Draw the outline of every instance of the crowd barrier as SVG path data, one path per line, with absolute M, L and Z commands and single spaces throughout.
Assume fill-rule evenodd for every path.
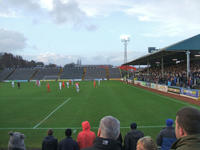
M 158 84 L 142 81 L 134 80 L 134 84 L 139 85 L 141 86 L 150 88 L 158 90 L 163 92 L 167 92 L 175 94 L 182 96 L 188 97 L 191 98 L 198 100 L 200 100 L 200 90 L 194 89 L 188 89 L 180 87 L 172 86 L 170 86 Z

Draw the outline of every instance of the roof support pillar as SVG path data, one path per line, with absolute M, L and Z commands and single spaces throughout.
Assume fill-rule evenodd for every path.
M 189 79 L 190 71 L 190 51 L 188 50 L 186 51 L 187 59 L 187 79 Z
M 148 59 L 147 63 L 148 71 L 147 69 L 148 77 L 150 75 L 149 72 L 150 62 L 149 64 L 149 59 Z
M 164 64 L 163 57 L 162 55 L 161 62 L 161 75 L 163 79 L 164 76 Z

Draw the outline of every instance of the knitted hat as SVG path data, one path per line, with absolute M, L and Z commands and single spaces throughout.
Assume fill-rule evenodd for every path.
M 72 133 L 72 130 L 69 128 L 65 130 L 65 135 L 68 137 L 70 137 Z
M 137 129 L 137 124 L 134 122 L 130 124 L 131 129 Z
M 173 124 L 173 120 L 171 119 L 167 119 L 166 122 L 167 127 L 168 126 L 172 126 Z

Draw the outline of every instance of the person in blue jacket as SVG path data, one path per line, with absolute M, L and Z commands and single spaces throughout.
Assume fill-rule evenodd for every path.
M 166 122 L 166 127 L 161 130 L 157 137 L 157 140 L 156 141 L 158 146 L 161 147 L 161 150 L 168 150 L 172 147 L 171 146 L 176 140 L 175 130 L 173 126 L 172 127 L 173 123 L 173 120 L 171 119 L 167 119 Z

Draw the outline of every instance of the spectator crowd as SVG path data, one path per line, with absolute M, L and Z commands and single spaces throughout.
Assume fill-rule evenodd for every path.
M 130 130 L 125 136 L 123 142 L 120 130 L 120 121 L 116 118 L 112 116 L 107 116 L 103 117 L 100 121 L 98 130 L 97 135 L 89 129 L 91 128 L 89 122 L 87 121 L 82 122 L 82 131 L 78 133 L 77 140 L 75 140 L 71 137 L 72 135 L 72 129 L 69 128 L 65 130 L 66 137 L 59 142 L 53 135 L 53 130 L 49 129 L 47 132 L 47 136 L 43 139 L 42 144 L 42 150 L 159 150 L 157 149 L 166 150 L 200 150 L 200 110 L 196 108 L 192 107 L 183 107 L 177 112 L 176 116 L 175 125 L 175 129 L 173 126 L 174 122 L 171 118 L 166 120 L 166 127 L 161 130 L 156 139 L 156 143 L 150 136 L 145 136 L 143 132 L 137 129 L 137 123 L 134 122 L 130 124 Z M 24 135 L 18 132 L 9 132 L 10 138 L 8 146 L 8 150 L 25 150 Z
M 147 68 L 135 75 L 135 76 L 138 80 L 143 81 L 160 84 L 183 87 L 188 88 L 196 88 L 200 89 L 200 63 L 191 63 L 190 70 L 189 79 L 187 79 L 187 68 L 186 64 L 180 64 L 165 66 L 164 71 L 162 76 L 162 74 L 161 67 L 155 66 L 153 66 L 149 68 Z

